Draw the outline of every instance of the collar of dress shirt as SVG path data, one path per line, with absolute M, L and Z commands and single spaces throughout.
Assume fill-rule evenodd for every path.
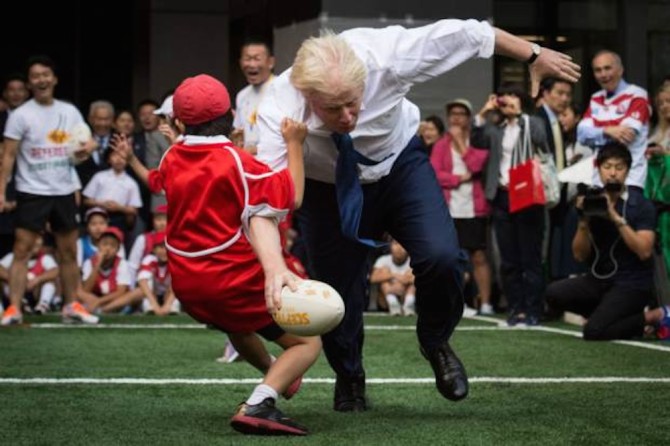
M 548 106 L 546 104 L 542 104 L 542 106 L 546 113 L 548 117 L 551 124 L 552 124 L 558 120 L 558 118 L 555 112 Z
M 614 91 L 610 92 L 606 91 L 606 98 L 610 98 L 620 93 L 626 88 L 627 88 L 629 84 L 622 78 L 614 90 Z

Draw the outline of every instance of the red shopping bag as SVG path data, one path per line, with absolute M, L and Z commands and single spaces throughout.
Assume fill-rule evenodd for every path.
M 545 205 L 546 201 L 541 169 L 540 162 L 532 156 L 532 145 L 530 135 L 530 124 L 528 116 L 524 114 L 522 117 L 523 122 L 520 148 L 516 146 L 512 156 L 512 166 L 509 171 L 509 183 L 508 187 L 509 199 L 509 212 L 512 213 L 520 211 L 534 205 Z
M 539 161 L 532 158 L 511 168 L 509 172 L 509 209 L 510 213 L 514 213 L 534 205 L 545 205 L 546 202 Z

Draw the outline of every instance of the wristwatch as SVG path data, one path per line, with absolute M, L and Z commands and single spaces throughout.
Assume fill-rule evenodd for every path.
M 626 219 L 622 217 L 622 218 L 617 221 L 616 223 L 616 227 L 619 228 L 623 226 L 626 226 L 628 223 Z
M 541 52 L 541 46 L 536 43 L 532 43 L 531 46 L 532 53 L 530 57 L 527 59 L 526 63 L 530 65 L 531 64 L 537 59 Z

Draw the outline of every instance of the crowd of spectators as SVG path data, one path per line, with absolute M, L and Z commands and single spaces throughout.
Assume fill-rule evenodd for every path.
M 543 80 L 538 98 L 531 98 L 517 85 L 502 85 L 477 111 L 465 97 L 446 101 L 444 119 L 434 115 L 424 118 L 418 130 L 455 224 L 459 243 L 470 263 L 465 276 L 467 304 L 483 316 L 506 311 L 508 325 L 536 325 L 566 309 L 579 313 L 588 321 L 605 306 L 614 315 L 611 324 L 636 314 L 634 329 L 612 331 L 609 327 L 588 328 L 589 338 L 629 337 L 641 334 L 640 326 L 651 325 L 665 314 L 658 283 L 667 285 L 670 268 L 670 175 L 670 80 L 658 87 L 654 102 L 643 88 L 624 81 L 622 60 L 616 53 L 605 49 L 594 56 L 590 65 L 601 90 L 594 93 L 585 109 L 573 100 L 573 84 L 553 78 Z M 179 133 L 171 124 L 171 95 L 160 104 L 152 99 L 142 100 L 134 110 L 118 110 L 105 98 L 91 102 L 86 120 L 91 134 L 89 146 L 70 149 L 68 169 L 76 206 L 77 251 L 76 260 L 80 283 L 73 292 L 67 282 L 69 267 L 61 264 L 69 255 L 58 235 L 64 223 L 45 214 L 42 228 L 34 227 L 40 238 L 21 244 L 18 261 L 16 248 L 26 216 L 17 211 L 17 197 L 36 190 L 26 172 L 48 167 L 26 164 L 16 152 L 17 168 L 9 174 L 0 216 L 0 280 L 3 284 L 3 308 L 16 306 L 9 287 L 25 288 L 17 317 L 6 311 L 2 324 L 17 322 L 21 312 L 46 313 L 74 301 L 95 321 L 95 314 L 110 312 L 151 312 L 159 315 L 179 313 L 178 298 L 171 292 L 163 234 L 167 217 L 165 197 L 151 194 L 113 149 L 115 133 L 130 139 L 134 154 L 148 168 L 156 167 Z M 574 180 L 563 184 L 557 207 L 532 206 L 519 212 L 509 212 L 509 172 L 524 138 L 528 138 L 534 151 L 550 154 L 559 172 L 583 162 L 592 162 L 592 177 L 584 182 L 604 196 L 608 181 L 625 183 L 620 194 L 609 198 L 610 213 L 595 215 L 583 213 L 584 192 Z M 270 47 L 262 41 L 248 41 L 241 49 L 240 67 L 249 84 L 237 95 L 235 125 L 230 139 L 253 154 L 257 149 L 256 109 L 273 78 L 274 58 Z M 32 64 L 26 75 L 12 75 L 5 80 L 0 105 L 0 125 L 8 141 L 24 144 L 32 124 L 27 118 L 43 90 L 55 88 L 31 71 L 36 63 L 57 78 L 54 64 L 45 57 Z M 411 260 L 396 241 L 374 263 L 369 285 L 377 298 L 370 307 L 410 316 L 415 314 Z M 608 180 L 599 169 L 607 160 L 599 160 L 600 149 L 617 144 L 630 153 L 630 166 L 623 160 L 625 175 Z M 587 276 L 595 288 L 592 303 L 567 304 L 561 290 L 575 290 L 570 280 Z M 613 287 L 631 290 L 637 301 L 628 311 L 615 312 L 607 290 Z M 61 115 L 55 128 L 44 132 L 46 140 L 30 144 L 71 144 Z M 613 238 L 598 249 L 597 241 L 582 238 L 585 230 L 603 223 Z M 294 251 L 301 258 L 301 241 L 290 221 L 282 229 Z M 637 280 L 636 273 L 651 274 L 654 260 L 666 273 L 654 283 Z M 637 203 L 649 203 L 643 224 L 629 215 Z M 79 112 L 59 105 L 75 123 Z M 639 234 L 646 241 L 644 250 L 634 242 Z M 61 189 L 44 195 L 62 196 L 71 190 Z M 656 314 L 645 316 L 644 310 L 658 308 Z M 13 272 L 26 278 L 12 282 Z M 4 154 L 2 162 L 14 162 Z M 59 141 L 57 131 L 65 132 Z

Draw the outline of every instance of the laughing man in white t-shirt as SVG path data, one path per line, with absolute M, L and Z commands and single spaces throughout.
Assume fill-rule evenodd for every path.
M 249 40 L 242 46 L 240 60 L 240 67 L 248 83 L 246 87 L 237 93 L 236 100 L 235 116 L 233 124 L 235 129 L 231 138 L 235 144 L 243 148 L 252 154 L 256 154 L 259 137 L 257 122 L 257 108 L 274 76 L 272 72 L 275 63 L 275 59 L 268 44 L 259 40 Z
M 52 60 L 45 56 L 37 56 L 28 61 L 28 85 L 34 97 L 15 110 L 9 118 L 4 132 L 5 149 L 0 176 L 0 213 L 4 206 L 6 184 L 16 163 L 16 182 L 17 198 L 15 242 L 13 250 L 14 259 L 10 268 L 10 305 L 4 313 L 0 325 L 9 325 L 22 323 L 20 304 L 26 288 L 27 264 L 34 245 L 48 223 L 55 236 L 60 260 L 60 273 L 65 303 L 62 314 L 64 320 L 87 323 L 97 323 L 98 318 L 89 314 L 75 298 L 75 293 L 80 281 L 76 257 L 76 243 L 78 235 L 77 210 L 75 191 L 81 187 L 73 165 L 73 159 L 84 160 L 95 149 L 96 143 L 91 139 L 79 145 L 71 157 L 75 127 L 84 124 L 83 117 L 73 105 L 54 98 L 54 90 L 58 82 Z

